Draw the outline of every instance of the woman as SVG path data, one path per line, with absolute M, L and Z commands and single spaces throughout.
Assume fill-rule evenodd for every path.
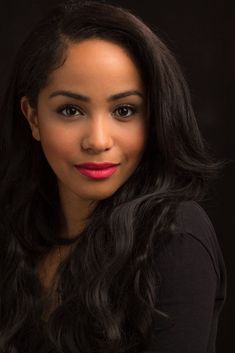
M 126 10 L 105 3 L 85 1 L 80 3 L 72 2 L 59 6 L 40 22 L 20 48 L 1 110 L 1 160 L 0 179 L 1 233 L 0 342 L 1 352 L 103 352 L 131 352 L 199 353 L 214 352 L 218 319 L 225 295 L 225 267 L 214 230 L 206 214 L 195 201 L 200 200 L 207 180 L 216 168 L 206 154 L 193 112 L 187 87 L 177 64 L 169 51 L 156 35 L 142 21 Z

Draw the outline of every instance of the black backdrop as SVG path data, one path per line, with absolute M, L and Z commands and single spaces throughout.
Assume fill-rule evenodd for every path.
M 183 70 L 190 87 L 193 103 L 203 135 L 210 144 L 215 156 L 223 160 L 231 161 L 225 169 L 217 182 L 213 184 L 211 191 L 204 205 L 215 227 L 222 250 L 224 254 L 228 275 L 228 295 L 226 304 L 223 309 L 219 326 L 217 345 L 217 353 L 233 353 L 232 334 L 234 330 L 232 319 L 235 313 L 234 308 L 235 285 L 232 279 L 232 271 L 235 264 L 235 220 L 234 211 L 235 188 L 234 184 L 235 176 L 235 130 L 234 105 L 232 101 L 235 85 L 235 13 L 231 5 L 226 1 L 189 1 L 147 0 L 138 2 L 134 0 L 108 1 L 129 8 L 137 15 L 143 18 L 161 37 L 168 45 L 175 54 Z M 36 2 L 32 0 L 0 0 L 0 41 L 1 45 L 0 66 L 0 95 L 4 89 L 16 51 L 28 32 L 33 26 L 57 1 L 53 0 L 40 0 Z

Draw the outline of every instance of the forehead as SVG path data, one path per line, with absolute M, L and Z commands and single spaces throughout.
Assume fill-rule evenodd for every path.
M 49 86 L 68 84 L 66 85 L 77 85 L 82 86 L 97 85 L 101 88 L 109 87 L 117 85 L 123 89 L 123 86 L 128 89 L 144 89 L 140 72 L 135 62 L 126 49 L 117 44 L 101 39 L 88 39 L 80 42 L 70 44 L 67 49 L 64 63 L 57 69 L 52 72 L 49 77 Z

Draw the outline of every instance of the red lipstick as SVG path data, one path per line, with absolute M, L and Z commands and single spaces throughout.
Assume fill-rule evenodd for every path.
M 111 162 L 107 162 L 103 163 L 84 163 L 77 165 L 75 165 L 76 169 L 82 174 L 92 179 L 101 179 L 109 177 L 116 172 L 117 169 L 119 164 L 109 163 Z

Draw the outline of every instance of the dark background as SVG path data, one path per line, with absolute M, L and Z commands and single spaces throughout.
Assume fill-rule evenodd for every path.
M 232 322 L 235 312 L 234 307 L 235 287 L 232 270 L 235 264 L 235 221 L 234 210 L 235 188 L 235 129 L 234 108 L 235 102 L 233 98 L 235 91 L 235 15 L 234 8 L 226 1 L 176 1 L 162 0 L 136 1 L 132 0 L 120 1 L 106 1 L 128 8 L 154 29 L 175 54 L 187 80 L 191 91 L 193 104 L 202 133 L 210 145 L 214 155 L 219 159 L 229 162 L 223 170 L 219 179 L 214 182 L 205 202 L 204 206 L 215 227 L 225 260 L 228 274 L 228 293 L 227 300 L 221 315 L 219 326 L 217 344 L 218 349 L 217 353 L 234 353 L 233 338 L 235 324 Z M 11 0 L 6 1 L 0 0 L 0 41 L 1 45 L 0 66 L 0 95 L 4 89 L 17 49 L 22 41 L 33 26 L 57 1 L 53 0 L 40 0 L 36 2 L 28 0 L 15 1 Z

